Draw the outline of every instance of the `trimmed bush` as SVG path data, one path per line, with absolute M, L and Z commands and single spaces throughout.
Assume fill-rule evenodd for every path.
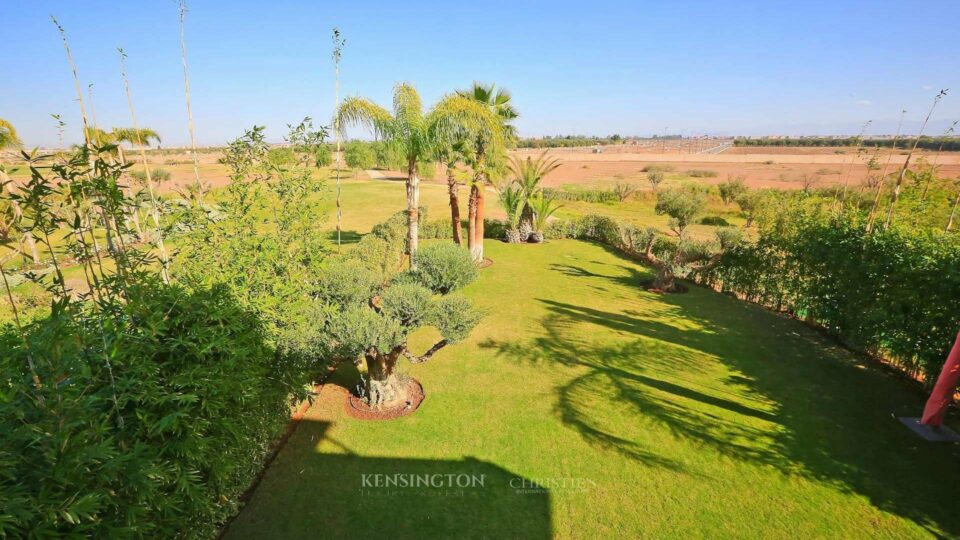
M 411 274 L 421 284 L 436 293 L 445 294 L 458 289 L 474 281 L 478 275 L 478 270 L 469 253 L 466 249 L 451 243 L 442 242 L 426 245 L 419 250 L 417 256 L 417 270 Z

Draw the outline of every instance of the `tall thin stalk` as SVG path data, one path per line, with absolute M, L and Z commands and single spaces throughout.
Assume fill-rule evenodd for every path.
M 952 228 L 958 208 L 960 205 L 960 190 L 959 188 L 957 194 L 954 200 L 950 215 L 947 223 L 945 227 L 945 232 L 950 232 Z M 960 186 L 957 187 L 960 188 Z
M 940 100 L 947 95 L 947 90 L 943 89 L 936 95 L 920 129 L 900 171 L 895 185 L 885 221 L 884 228 L 889 228 L 892 222 L 895 207 L 898 200 L 902 184 L 904 178 L 911 159 L 916 150 L 925 129 L 931 116 Z
M 342 49 L 345 44 L 345 39 L 342 38 L 338 27 L 333 27 L 332 32 L 333 51 L 332 56 L 335 69 L 335 98 L 334 121 L 334 132 L 336 144 L 335 164 L 336 168 L 336 222 L 337 244 L 338 251 L 340 250 L 341 242 L 341 223 L 342 219 L 341 198 L 341 183 L 340 179 L 341 169 L 341 141 L 340 116 L 337 112 L 340 105 L 339 95 L 340 83 L 339 78 Z
M 863 126 L 857 138 L 857 144 L 850 161 L 846 166 L 843 179 L 843 184 L 842 195 L 840 201 L 841 210 L 845 204 L 847 190 L 849 178 L 854 162 L 859 155 L 863 142 L 865 133 L 872 122 L 872 120 L 868 120 Z
M 118 48 L 120 59 L 121 74 L 123 81 L 132 123 L 135 132 L 143 166 L 151 205 L 151 215 L 157 235 L 156 245 L 159 252 L 162 266 L 161 271 L 163 282 L 169 284 L 169 259 L 164 242 L 157 199 L 154 190 L 152 178 L 136 117 L 126 67 L 126 54 L 122 48 Z
M 901 131 L 906 110 L 904 108 L 901 113 L 896 133 L 892 142 L 891 149 L 887 160 L 881 173 L 873 203 L 868 218 L 866 231 L 869 235 L 873 230 L 875 220 L 883 187 L 886 180 L 886 175 L 894 153 L 895 153 L 896 147 Z
M 71 53 L 64 28 L 59 23 L 55 17 L 51 16 L 52 21 L 58 29 L 64 45 L 73 76 L 83 123 L 85 146 L 92 162 L 94 154 L 90 138 L 90 127 L 83 101 L 83 97 L 76 66 Z M 92 305 L 97 310 L 100 324 L 101 338 L 104 344 L 102 354 L 109 376 L 113 403 L 119 428 L 124 429 L 124 420 L 120 412 L 112 366 L 106 346 L 106 339 L 103 318 L 103 314 L 95 300 Z M 64 296 L 67 296 L 65 280 L 57 262 L 48 231 L 44 228 L 44 239 L 51 254 L 54 267 L 59 279 Z M 103 268 L 98 249 L 94 249 L 101 273 L 103 276 Z M 88 276 L 88 286 L 91 290 L 92 295 L 98 288 L 97 282 L 91 283 Z M 87 221 L 91 236 L 96 240 L 94 232 L 90 223 L 89 214 L 87 214 Z M 92 177 L 95 173 L 95 164 L 90 163 L 89 175 Z M 78 231 L 81 244 L 84 244 L 82 237 L 82 232 Z M 84 258 L 89 260 L 89 255 L 84 255 Z M 96 277 L 91 265 L 91 273 Z M 109 232 L 109 221 L 106 225 Z M 118 260 L 118 268 L 122 262 Z
M 180 0 L 179 5 L 179 21 L 181 54 L 184 76 L 186 107 L 188 118 L 188 128 L 190 136 L 193 167 L 197 200 L 199 205 L 203 206 L 203 187 L 200 180 L 198 158 L 196 147 L 196 143 L 194 121 L 192 113 L 190 87 L 187 59 L 185 36 L 185 19 L 187 10 L 186 0 Z
M 112 253 L 116 253 L 116 245 L 113 236 L 113 227 L 116 225 L 111 223 L 110 218 L 102 204 L 99 204 L 99 210 L 104 227 L 108 250 Z M 88 97 L 92 123 L 92 129 L 98 134 L 103 133 L 99 127 L 96 115 L 93 97 L 93 83 L 87 84 L 88 92 Z M 101 145 L 107 141 L 101 140 L 99 142 Z M 98 252 L 100 250 L 97 245 Z
M 55 17 L 51 16 L 51 20 L 58 30 L 64 46 L 73 77 L 75 89 L 78 97 L 78 103 L 81 113 L 84 142 L 86 148 L 90 155 L 92 161 L 93 150 L 90 138 L 91 131 L 83 99 L 83 95 L 76 66 L 68 42 L 65 30 L 59 23 Z M 80 211 L 78 205 L 78 211 L 82 216 L 93 241 L 94 253 L 102 274 L 103 270 L 99 255 L 100 250 L 98 245 L 94 228 L 88 212 Z M 93 175 L 93 166 L 91 161 L 90 166 L 90 174 Z M 79 230 L 75 233 L 82 236 L 83 230 Z

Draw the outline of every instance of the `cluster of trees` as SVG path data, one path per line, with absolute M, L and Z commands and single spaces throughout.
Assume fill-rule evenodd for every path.
M 734 139 L 734 145 L 743 147 L 754 146 L 812 147 L 827 147 L 908 148 L 916 144 L 918 148 L 936 151 L 960 151 L 960 138 L 953 136 L 943 136 L 939 137 L 923 136 L 916 138 L 905 137 L 877 138 L 867 138 L 851 136 L 845 137 L 814 137 L 738 137 Z
M 99 145 L 92 140 L 47 168 L 48 156 L 24 155 L 32 177 L 16 194 L 3 197 L 20 205 L 13 231 L 32 234 L 53 263 L 52 274 L 30 276 L 52 301 L 46 314 L 31 320 L 25 317 L 0 265 L 4 293 L 16 323 L 0 327 L 0 376 L 5 382 L 0 399 L 0 536 L 48 535 L 139 536 L 215 535 L 218 525 L 238 510 L 240 499 L 288 421 L 290 404 L 306 398 L 308 384 L 332 362 L 364 360 L 367 366 L 366 396 L 372 406 L 392 406 L 406 399 L 404 381 L 395 368 L 400 356 L 421 363 L 449 344 L 465 340 L 482 315 L 456 291 L 477 277 L 477 267 L 466 250 L 449 242 L 421 249 L 417 270 L 399 272 L 407 245 L 405 214 L 378 226 L 347 254 L 331 255 L 319 227 L 323 183 L 315 173 L 324 133 L 306 121 L 292 128 L 288 138 L 293 159 L 277 160 L 263 139 L 263 128 L 254 127 L 226 148 L 231 181 L 220 196 L 215 213 L 195 201 L 167 219 L 157 235 L 167 235 L 174 222 L 182 231 L 173 265 L 157 258 L 157 250 L 131 243 L 130 213 L 142 203 L 123 189 L 131 165 L 119 162 L 114 144 Z M 407 335 L 423 326 L 435 326 L 441 339 L 422 355 L 407 350 Z M 92 217 L 99 216 L 117 240 L 116 249 L 97 251 Z M 61 262 L 65 253 L 81 268 L 82 283 L 73 282 Z
M 618 135 L 614 135 L 606 137 L 590 136 L 582 136 L 569 135 L 565 136 L 548 136 L 540 138 L 524 138 L 517 141 L 518 148 L 533 148 L 537 149 L 546 148 L 568 148 L 603 145 L 612 145 L 621 144 L 625 139 Z
M 446 164 L 453 236 L 458 246 L 462 241 L 458 201 L 459 181 L 456 174 L 460 167 L 466 168 L 470 187 L 467 244 L 474 260 L 478 262 L 483 260 L 483 228 L 485 208 L 485 189 L 504 167 L 507 149 L 515 139 L 515 130 L 511 122 L 519 115 L 512 105 L 509 91 L 475 82 L 471 88 L 446 95 L 425 112 L 418 91 L 408 83 L 395 86 L 392 110 L 388 110 L 365 98 L 354 97 L 344 100 L 337 111 L 337 126 L 361 125 L 371 129 L 387 150 L 399 158 L 406 176 L 408 231 L 407 241 L 411 271 L 417 267 L 420 166 L 434 162 Z

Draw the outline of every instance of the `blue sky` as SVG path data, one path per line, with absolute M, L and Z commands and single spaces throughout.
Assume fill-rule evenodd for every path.
M 476 79 L 508 86 L 521 113 L 519 132 L 528 136 L 563 133 L 649 135 L 666 131 L 684 134 L 855 134 L 866 120 L 873 119 L 873 133 L 893 132 L 901 109 L 907 109 L 906 127 L 915 131 L 939 88 L 954 88 L 940 106 L 929 131 L 938 133 L 960 116 L 960 1 L 704 2 L 560 2 L 317 2 L 276 0 L 271 2 L 191 0 L 186 35 L 198 143 L 221 144 L 254 124 L 267 125 L 269 138 L 280 141 L 286 125 L 309 115 L 326 123 L 334 106 L 330 29 L 338 25 L 346 37 L 341 82 L 343 95 L 363 95 L 388 105 L 392 85 L 403 80 L 417 85 L 427 103 Z M 6 52 L 0 57 L 0 116 L 14 122 L 28 145 L 55 145 L 58 134 L 50 113 L 60 113 L 68 123 L 67 140 L 78 139 L 80 122 L 69 66 L 49 15 L 56 15 L 67 31 L 83 85 L 93 83 L 95 110 L 101 127 L 130 125 L 115 48 L 125 48 L 140 123 L 160 131 L 166 146 L 188 142 L 178 39 L 177 9 L 174 0 L 119 2 L 51 0 L 3 0 L 0 6 Z

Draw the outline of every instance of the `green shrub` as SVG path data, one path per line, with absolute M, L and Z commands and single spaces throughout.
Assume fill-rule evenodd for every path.
M 160 168 L 153 168 L 150 172 L 152 182 L 157 183 L 163 183 L 169 181 L 171 177 L 171 174 L 168 170 Z M 141 184 L 146 184 L 147 179 L 146 174 L 143 170 L 135 170 L 130 173 L 132 178 Z
M 702 178 L 710 178 L 718 176 L 717 172 L 712 170 L 696 169 L 693 169 L 686 171 L 686 175 L 691 177 Z
M 431 305 L 433 293 L 430 289 L 413 282 L 408 283 L 400 282 L 392 285 L 384 290 L 380 300 L 383 313 L 398 320 L 404 326 L 416 328 L 424 324 L 428 316 L 428 312 Z
M 558 201 L 575 201 L 599 203 L 609 203 L 616 202 L 620 200 L 618 193 L 614 190 L 604 189 L 600 189 L 570 188 L 566 189 L 544 188 L 543 193 L 545 197 Z
M 344 148 L 344 159 L 348 167 L 352 169 L 370 169 L 376 165 L 376 155 L 372 143 L 360 141 L 351 141 L 346 144 Z
M 704 225 L 713 226 L 730 226 L 729 222 L 724 218 L 719 216 L 706 216 L 700 219 L 700 224 Z
M 297 156 L 293 149 L 289 147 L 270 148 L 267 155 L 267 161 L 274 166 L 291 166 L 297 163 Z
M 667 164 L 648 164 L 641 169 L 642 172 L 648 172 L 646 173 L 654 172 L 665 173 L 674 171 L 674 166 Z
M 417 269 L 413 274 L 418 282 L 436 293 L 445 294 L 458 289 L 474 281 L 478 275 L 478 270 L 469 253 L 466 249 L 451 243 L 442 242 L 425 245 L 417 252 Z
M 288 397 L 293 390 L 288 367 L 268 343 L 256 316 L 244 310 L 222 289 L 188 291 L 176 286 L 146 284 L 129 288 L 125 302 L 114 304 L 107 319 L 88 309 L 62 309 L 26 327 L 27 346 L 9 327 L 0 333 L 0 380 L 0 536 L 21 537 L 213 537 L 219 525 L 238 510 L 241 494 L 248 488 L 289 417 Z M 31 362 L 42 385 L 35 389 L 27 362 Z
M 475 308 L 469 300 L 462 296 L 454 295 L 441 297 L 434 305 L 431 314 L 431 322 L 440 332 L 442 337 L 450 344 L 455 344 L 467 338 L 472 330 L 482 319 L 483 313 Z
M 364 303 L 371 298 L 382 283 L 382 276 L 376 271 L 371 269 L 369 263 L 357 259 L 343 258 L 332 262 L 322 269 L 317 277 L 316 288 L 313 294 L 321 301 L 330 305 L 345 306 L 355 305 Z
M 313 153 L 314 165 L 317 167 L 329 167 L 333 161 L 332 153 L 328 145 L 324 144 L 320 144 L 314 149 Z

